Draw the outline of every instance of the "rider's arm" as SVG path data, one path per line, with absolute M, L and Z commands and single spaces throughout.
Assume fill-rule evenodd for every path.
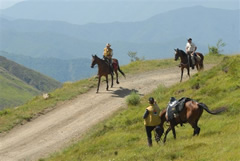
M 106 48 L 104 48 L 103 55 L 105 58 L 106 54 Z
M 192 44 L 194 47 L 193 51 L 194 53 L 197 49 L 197 46 L 193 43 Z
M 113 55 L 113 51 L 112 48 L 110 54 L 112 58 Z
M 148 112 L 147 108 L 143 116 L 143 119 L 147 118 L 148 114 L 149 114 L 149 110 Z
M 189 43 L 187 43 L 185 49 L 187 53 L 189 50 Z

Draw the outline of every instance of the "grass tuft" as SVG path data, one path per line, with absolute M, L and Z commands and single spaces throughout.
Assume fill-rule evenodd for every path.
M 128 105 L 134 105 L 135 106 L 139 104 L 140 102 L 140 96 L 137 92 L 133 91 L 132 91 L 128 97 L 127 95 L 126 101 Z

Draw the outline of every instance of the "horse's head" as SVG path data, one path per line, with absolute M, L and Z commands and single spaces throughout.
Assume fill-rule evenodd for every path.
M 97 61 L 97 56 L 96 55 L 92 55 L 92 60 L 91 67 L 92 69 L 95 65 L 96 63 L 97 65 L 96 59 Z
M 180 50 L 178 48 L 173 50 L 175 50 L 175 60 L 176 62 L 179 58 L 180 54 Z

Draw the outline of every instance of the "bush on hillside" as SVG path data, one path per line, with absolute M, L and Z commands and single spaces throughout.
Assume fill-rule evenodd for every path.
M 134 91 L 132 91 L 128 97 L 127 95 L 126 101 L 128 105 L 134 105 L 134 106 L 140 103 L 140 95 Z
M 222 51 L 223 53 L 223 49 L 220 48 L 222 48 L 227 45 L 226 44 L 226 43 L 223 42 L 222 39 L 219 39 L 216 45 L 217 46 L 208 46 L 210 56 L 211 55 L 217 55 L 221 54 Z

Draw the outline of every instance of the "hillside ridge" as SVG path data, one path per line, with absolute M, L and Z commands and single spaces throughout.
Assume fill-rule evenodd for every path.
M 15 107 L 21 105 L 27 101 L 31 100 L 33 97 L 45 92 L 49 92 L 57 88 L 61 87 L 61 83 L 32 70 L 27 68 L 12 61 L 2 56 L 0 56 L 0 78 L 1 82 L 0 87 L 1 91 L 0 96 L 0 109 L 2 109 L 8 107 Z

